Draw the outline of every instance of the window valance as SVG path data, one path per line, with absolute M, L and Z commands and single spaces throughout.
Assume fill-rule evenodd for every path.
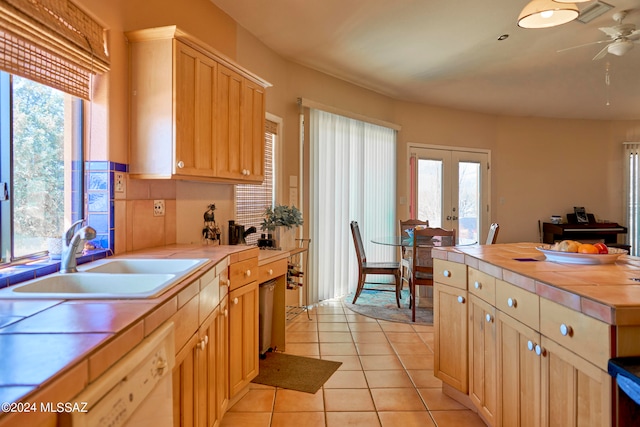
M 68 0 L 0 0 L 0 68 L 8 72 L 28 78 L 86 99 L 90 99 L 90 75 L 109 71 L 109 58 L 106 40 L 106 31 L 99 23 Z

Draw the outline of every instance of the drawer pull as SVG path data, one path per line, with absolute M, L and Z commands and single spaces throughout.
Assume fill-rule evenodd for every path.
M 458 296 L 457 299 L 458 302 L 462 304 L 465 302 L 465 298 L 462 296 Z
M 224 312 L 224 317 L 228 317 L 228 309 L 225 309 Z
M 245 273 L 245 277 L 250 277 L 251 275 L 251 270 L 247 270 Z
M 508 298 L 507 301 L 507 305 L 512 308 L 516 308 L 517 306 L 517 301 L 513 298 Z
M 443 273 L 444 276 L 447 277 L 451 277 L 451 272 L 448 270 L 444 270 Z
M 563 324 L 560 325 L 560 333 L 564 336 L 571 336 L 573 335 L 573 331 L 572 327 L 567 325 L 563 323 Z
M 237 297 L 233 299 L 235 300 L 233 301 L 236 306 L 239 302 L 239 300 Z
M 200 350 L 204 350 L 206 346 L 208 343 L 208 336 L 205 336 L 197 345 Z
M 475 281 L 474 285 L 475 289 L 481 289 L 482 287 L 481 283 L 477 281 Z
M 546 351 L 539 345 L 536 345 L 535 348 L 535 352 L 537 356 L 544 356 L 546 355 Z
M 535 347 L 534 343 L 530 340 L 527 343 L 527 347 L 529 351 L 533 351 Z
M 491 323 L 493 319 L 492 318 L 491 314 L 487 313 L 485 318 L 487 323 Z
M 271 269 L 268 270 L 268 275 L 271 276 L 273 275 L 273 270 Z
M 182 161 L 178 161 L 177 163 L 177 167 L 181 169 L 184 168 L 184 162 Z

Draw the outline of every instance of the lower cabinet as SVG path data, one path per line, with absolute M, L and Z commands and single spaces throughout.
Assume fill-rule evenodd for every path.
M 218 331 L 216 349 L 218 362 L 217 367 L 218 371 L 217 378 L 216 405 L 220 420 L 228 409 L 229 403 L 229 318 L 228 296 L 225 296 L 220 302 L 218 314 L 216 322 Z
M 258 335 L 259 331 L 259 290 L 257 280 L 229 292 L 229 353 L 233 355 L 229 361 L 229 389 L 231 399 L 258 375 L 259 363 Z
M 467 291 L 454 287 L 435 282 L 433 295 L 434 301 L 434 336 L 435 340 L 434 371 L 435 376 L 456 389 L 466 394 L 468 390 L 468 381 L 467 312 Z

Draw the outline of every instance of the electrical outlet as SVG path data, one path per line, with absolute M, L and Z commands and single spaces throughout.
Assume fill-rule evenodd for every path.
M 124 174 L 122 173 L 115 173 L 114 178 L 114 188 L 115 192 L 122 193 L 125 191 Z
M 154 216 L 164 216 L 165 214 L 165 201 L 163 200 L 154 200 Z

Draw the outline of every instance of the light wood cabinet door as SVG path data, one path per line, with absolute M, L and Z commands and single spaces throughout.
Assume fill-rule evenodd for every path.
M 175 148 L 176 154 L 175 174 L 182 175 L 213 177 L 215 173 L 215 163 L 214 144 L 216 136 L 215 122 L 217 63 L 210 58 L 183 43 L 176 41 L 175 46 L 176 63 L 175 68 L 176 72 L 175 83 L 176 144 Z
M 218 413 L 221 418 L 228 409 L 229 401 L 229 316 L 228 297 L 226 296 L 220 301 L 219 309 L 216 320 L 216 326 L 218 331 L 216 344 L 217 360 L 217 367 L 218 371 L 217 375 L 216 394 L 216 404 Z
M 203 427 L 214 427 L 221 419 L 223 414 L 218 412 L 217 398 L 217 394 L 219 356 L 218 350 L 216 345 L 218 341 L 218 327 L 217 323 L 219 311 L 217 307 L 207 318 L 201 326 L 198 336 L 198 341 L 196 345 L 198 361 L 197 377 L 198 383 L 197 391 L 198 395 L 198 412 L 197 425 Z
M 498 415 L 499 425 L 513 427 L 541 427 L 541 357 L 536 354 L 536 346 L 540 346 L 540 335 L 532 329 L 507 315 L 497 310 L 496 315 L 496 326 L 498 353 L 498 368 L 497 377 L 501 379 L 498 383 Z
M 199 341 L 198 334 L 194 334 L 176 355 L 175 365 L 172 373 L 173 389 L 173 423 L 174 427 L 184 427 L 195 426 L 198 418 L 198 352 L 197 345 Z
M 259 298 L 258 283 L 255 281 L 232 291 L 229 295 L 229 386 L 230 399 L 232 398 L 254 378 L 258 375 L 259 363 L 258 334 L 258 322 Z
M 218 177 L 239 180 L 245 176 L 241 156 L 242 148 L 241 144 L 242 136 L 241 110 L 243 78 L 240 74 L 219 64 L 217 81 L 218 133 L 216 141 L 216 173 Z
M 611 378 L 608 373 L 600 369 L 552 340 L 542 336 L 542 380 L 543 426 L 554 427 L 594 427 L 607 426 L 611 424 Z
M 435 282 L 434 287 L 434 341 L 435 345 L 434 372 L 435 376 L 449 385 L 466 394 L 468 390 L 468 382 L 467 311 L 467 291 Z
M 495 308 L 474 295 L 469 295 L 469 376 L 469 395 L 471 400 L 485 420 L 492 426 L 496 426 L 497 400 L 497 354 Z
M 262 182 L 264 178 L 265 129 L 265 89 L 261 86 L 252 82 L 248 79 L 244 79 L 243 84 L 243 96 L 242 115 L 241 119 L 243 129 L 241 141 L 241 163 L 245 172 L 243 179 L 252 182 Z

